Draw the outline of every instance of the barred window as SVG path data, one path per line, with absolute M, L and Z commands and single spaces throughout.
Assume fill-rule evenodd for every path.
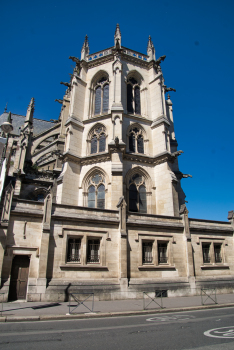
M 81 239 L 79 239 L 69 238 L 68 243 L 67 258 L 67 262 L 80 262 L 81 260 Z
M 89 180 L 88 195 L 88 207 L 93 208 L 105 209 L 105 180 L 102 174 L 96 174 Z
M 144 177 L 143 177 L 138 174 L 134 174 L 131 178 L 129 182 L 129 211 L 146 213 L 147 211 L 147 205 L 146 190 Z
M 95 90 L 95 99 L 94 114 L 96 115 L 106 113 L 108 113 L 109 107 L 109 82 L 107 77 L 101 77 L 103 78 L 99 79 L 96 85 Z
M 89 239 L 88 241 L 87 258 L 87 263 L 99 263 L 100 261 L 100 240 L 98 239 Z
M 142 245 L 142 260 L 143 264 L 152 263 L 153 261 L 153 253 L 152 255 L 153 242 L 143 242 Z
M 215 242 L 214 246 L 215 262 L 216 263 L 222 263 L 222 259 L 221 250 L 222 245 L 220 244 L 216 244 Z
M 202 243 L 202 247 L 203 259 L 203 263 L 209 263 L 211 262 L 210 257 L 210 243 Z
M 141 130 L 137 127 L 132 127 L 129 131 L 129 151 L 135 153 L 135 152 L 139 153 L 144 154 L 144 138 L 143 140 L 142 130 Z
M 141 110 L 140 93 L 140 84 L 135 78 L 131 77 L 127 79 L 127 112 L 130 113 L 137 114 L 141 114 Z
M 162 243 L 158 243 L 158 264 L 161 264 L 168 263 L 167 248 L 168 243 L 166 242 Z

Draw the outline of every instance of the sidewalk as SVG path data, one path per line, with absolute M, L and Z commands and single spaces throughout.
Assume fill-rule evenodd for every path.
M 92 310 L 92 298 L 84 302 L 87 307 L 81 304 L 78 308 L 74 309 L 78 304 L 74 301 L 71 302 L 71 314 L 69 314 L 69 302 L 19 302 L 19 301 L 0 304 L 0 312 L 2 306 L 3 308 L 2 316 L 0 315 L 0 322 L 6 322 L 40 320 L 50 320 L 76 318 L 104 317 L 124 315 L 144 314 L 175 311 L 194 310 L 206 308 L 225 307 L 234 307 L 234 294 L 217 294 L 217 305 L 210 299 L 202 298 L 206 305 L 202 306 L 201 296 L 181 297 L 162 298 L 163 305 L 163 309 L 158 306 L 162 303 L 160 297 L 155 300 L 158 304 L 150 299 L 145 299 L 145 311 L 143 304 L 143 299 L 138 299 L 107 301 L 94 301 L 93 313 L 89 311 Z

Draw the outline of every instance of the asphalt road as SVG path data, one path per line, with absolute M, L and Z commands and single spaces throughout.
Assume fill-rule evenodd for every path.
M 36 322 L 8 323 L 0 323 L 0 349 L 35 350 L 40 349 L 54 349 L 58 350 L 87 349 L 135 350 L 141 349 L 148 350 L 177 350 L 181 349 L 218 350 L 234 349 L 234 308 L 225 308 L 212 310 L 158 314 L 126 317 L 104 318 L 96 319 Z

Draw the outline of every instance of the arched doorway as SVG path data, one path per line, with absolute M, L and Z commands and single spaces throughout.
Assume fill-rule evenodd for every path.
M 24 255 L 16 255 L 13 259 L 11 273 L 11 277 L 8 300 L 24 300 L 26 299 L 29 268 L 30 260 L 28 256 Z

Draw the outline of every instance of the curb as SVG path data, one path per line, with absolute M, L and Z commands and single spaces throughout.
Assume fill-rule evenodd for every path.
M 230 303 L 228 304 L 220 304 L 206 305 L 186 307 L 174 308 L 148 310 L 134 311 L 113 312 L 82 314 L 58 315 L 52 315 L 30 316 L 0 316 L 0 322 L 21 322 L 42 321 L 50 321 L 74 319 L 81 319 L 102 318 L 115 317 L 132 316 L 143 315 L 156 314 L 176 312 L 190 311 L 201 310 L 211 309 L 222 308 L 234 307 L 234 303 Z

